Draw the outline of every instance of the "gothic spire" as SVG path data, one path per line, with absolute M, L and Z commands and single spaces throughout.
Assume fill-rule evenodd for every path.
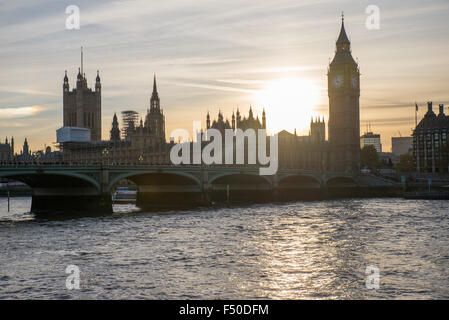
M 342 14 L 341 28 L 339 36 L 336 42 L 336 53 L 330 65 L 331 67 L 335 65 L 346 64 L 357 65 L 353 58 L 351 54 L 351 44 L 348 37 L 345 29 L 344 20 L 344 15 Z
M 263 129 L 266 129 L 266 115 L 265 110 L 263 107 L 262 120 L 262 125 Z
M 345 44 L 349 45 L 350 43 L 350 42 L 347 36 L 344 25 L 344 14 L 342 14 L 342 21 L 340 33 L 336 43 L 338 47 L 338 45 Z
M 150 100 L 151 108 L 152 109 L 160 109 L 160 102 L 157 90 L 156 77 L 155 73 L 154 75 L 153 90 L 152 95 Z
M 113 141 L 120 141 L 120 131 L 118 122 L 116 113 L 114 113 L 113 121 L 112 123 L 112 127 L 110 131 L 110 140 Z
M 206 126 L 208 130 L 210 127 L 210 114 L 208 109 L 206 121 Z
M 156 93 L 157 95 L 157 87 L 156 80 L 156 76 L 154 73 L 153 91 L 153 93 Z

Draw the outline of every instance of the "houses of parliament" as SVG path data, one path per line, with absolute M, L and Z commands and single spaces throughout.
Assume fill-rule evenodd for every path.
M 170 164 L 170 150 L 175 142 L 172 138 L 167 142 L 165 128 L 165 117 L 157 87 L 156 76 L 154 76 L 152 91 L 145 116 L 139 120 L 138 113 L 131 110 L 122 111 L 123 119 L 120 127 L 118 115 L 114 114 L 111 124 L 109 140 L 101 140 L 101 116 L 102 104 L 100 75 L 97 70 L 94 89 L 89 88 L 86 76 L 83 70 L 83 56 L 81 50 L 81 66 L 78 73 L 75 87 L 71 91 L 66 71 L 63 81 L 63 126 L 57 133 L 61 157 L 53 160 L 69 163 L 106 163 L 111 165 L 130 164 Z M 359 117 L 360 74 L 358 65 L 353 58 L 351 52 L 351 44 L 345 30 L 343 17 L 340 31 L 336 44 L 335 56 L 327 69 L 329 106 L 328 139 L 327 141 L 324 117 L 311 119 L 309 135 L 301 136 L 284 130 L 278 133 L 278 165 L 282 168 L 291 168 L 347 172 L 359 172 L 360 163 L 360 122 Z M 239 110 L 227 120 L 219 110 L 217 119 L 212 120 L 209 111 L 206 116 L 206 129 L 214 128 L 223 132 L 227 129 L 238 130 L 257 129 L 266 129 L 267 116 L 264 109 L 261 116 L 255 115 L 251 106 L 247 116 L 242 115 Z M 10 158 L 10 146 L 0 144 L 0 158 Z

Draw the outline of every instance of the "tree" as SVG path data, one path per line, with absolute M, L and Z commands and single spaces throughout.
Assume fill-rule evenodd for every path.
M 400 160 L 395 166 L 396 171 L 399 172 L 410 172 L 414 171 L 414 166 L 413 155 L 410 153 L 406 153 L 401 155 L 400 156 Z
M 362 167 L 367 167 L 372 170 L 375 170 L 379 165 L 379 157 L 375 148 L 373 145 L 366 145 L 361 149 L 360 158 L 360 159 Z

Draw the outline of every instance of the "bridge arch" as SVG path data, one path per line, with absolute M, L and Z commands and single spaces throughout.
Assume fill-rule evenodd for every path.
M 273 189 L 271 181 L 268 177 L 249 173 L 234 173 L 220 174 L 212 178 L 209 182 L 209 192 L 213 201 L 252 202 L 263 202 L 270 201 Z
M 331 188 L 346 187 L 356 187 L 357 185 L 356 181 L 351 177 L 345 176 L 335 176 L 327 179 L 326 183 L 327 187 Z
M 86 186 L 95 188 L 95 192 L 100 195 L 101 191 L 101 185 L 96 179 L 90 176 L 80 173 L 65 171 L 44 171 L 44 172 L 24 170 L 14 171 L 12 168 L 11 171 L 4 172 L 0 172 L 0 177 L 6 178 L 22 182 L 28 185 L 32 188 L 55 188 L 86 187 Z
M 271 179 L 264 175 L 259 175 L 259 173 L 248 173 L 228 172 L 224 172 L 226 173 L 221 173 L 214 176 L 209 180 L 209 184 L 212 185 L 212 184 L 216 184 L 217 181 L 222 180 L 226 177 L 230 178 L 245 177 L 250 177 L 254 180 L 255 179 L 259 179 L 261 182 L 262 180 L 266 183 L 271 187 L 272 187 L 272 183 Z
M 153 178 L 159 177 L 179 177 L 181 180 L 177 182 L 192 182 L 199 187 L 201 187 L 201 180 L 197 177 L 191 174 L 184 172 L 168 170 L 161 171 L 159 170 L 145 170 L 147 171 L 129 172 L 121 173 L 110 180 L 108 187 L 108 190 L 111 191 L 118 182 L 123 179 L 128 179 L 139 185 L 139 180 L 144 177 L 149 177 L 153 176 Z M 153 182 L 158 182 L 157 180 Z
M 321 180 L 315 176 L 310 174 L 287 174 L 289 175 L 282 176 L 278 182 L 279 187 L 288 187 L 288 186 L 292 187 L 301 188 L 301 187 L 308 188 L 312 187 L 313 188 L 319 188 L 321 185 Z

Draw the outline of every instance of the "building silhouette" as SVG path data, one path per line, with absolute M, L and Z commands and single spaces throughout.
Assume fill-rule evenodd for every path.
M 357 173 L 360 169 L 360 118 L 359 114 L 360 78 L 360 73 L 358 65 L 352 57 L 350 43 L 345 30 L 344 19 L 342 18 L 340 34 L 336 42 L 336 53 L 328 68 L 329 118 L 329 140 L 326 141 L 326 127 L 324 118 L 311 119 L 309 135 L 301 136 L 284 130 L 278 133 L 278 162 L 280 168 L 293 168 L 326 171 L 340 171 Z M 223 133 L 225 129 L 240 129 L 245 130 L 251 128 L 255 130 L 267 128 L 265 110 L 262 115 L 262 121 L 253 115 L 252 108 L 250 108 L 248 118 L 241 116 L 239 111 L 232 115 L 231 122 L 223 117 L 220 110 L 217 119 L 211 122 L 209 112 L 206 118 L 206 128 L 214 128 Z
M 228 119 L 224 119 L 223 115 L 221 111 L 219 111 L 217 119 L 211 123 L 210 115 L 208 111 L 206 118 L 206 129 L 216 129 L 220 131 L 223 137 L 226 129 L 231 129 L 234 131 L 240 129 L 244 131 L 248 129 L 258 130 L 259 129 L 266 129 L 266 114 L 264 109 L 262 115 L 262 121 L 260 121 L 258 116 L 254 117 L 252 106 L 250 106 L 248 117 L 244 116 L 243 119 L 240 112 L 237 108 L 236 114 L 232 113 L 231 123 Z
M 432 102 L 428 102 L 428 110 L 413 132 L 413 153 L 415 166 L 418 172 L 423 172 L 440 173 L 449 171 L 449 146 L 448 142 L 449 122 L 449 116 L 444 114 L 444 104 L 439 104 L 439 113 L 437 116 L 432 109 Z
M 98 70 L 95 82 L 95 91 L 88 87 L 86 76 L 83 70 L 83 53 L 81 50 L 81 66 L 78 71 L 76 85 L 77 86 L 70 91 L 69 81 L 66 70 L 63 82 L 63 127 L 77 127 L 90 129 L 92 141 L 101 141 L 101 82 Z
M 313 119 L 313 117 L 310 124 L 310 134 L 309 132 L 310 139 L 312 143 L 323 143 L 325 140 L 325 123 L 324 118 L 317 118 Z
M 12 137 L 10 142 L 9 143 L 7 136 L 5 139 L 5 143 L 0 143 L 0 162 L 8 162 L 13 160 L 14 156 L 14 138 Z
M 360 73 L 358 65 L 353 58 L 351 52 L 351 44 L 347 36 L 344 25 L 344 17 L 342 17 L 341 31 L 336 42 L 336 53 L 328 69 L 329 122 L 328 124 L 329 130 L 330 160 L 330 169 L 334 171 L 347 171 L 358 172 L 360 165 L 360 121 L 359 108 L 360 86 Z
M 121 164 L 135 164 L 139 163 L 152 164 L 169 164 L 169 150 L 170 144 L 166 143 L 165 130 L 165 117 L 161 105 L 156 82 L 156 76 L 154 76 L 153 85 L 153 89 L 145 117 L 145 122 L 142 118 L 137 124 L 138 113 L 131 110 L 123 111 L 123 125 L 121 129 L 118 119 L 117 114 L 114 114 L 111 125 L 110 136 L 110 140 L 94 140 L 89 142 L 71 141 L 60 143 L 60 147 L 63 152 L 65 162 L 76 163 L 98 163 Z
M 293 134 L 285 130 L 278 133 L 279 163 L 279 168 L 292 168 L 314 170 L 320 171 L 327 169 L 328 149 L 328 143 L 325 139 L 325 125 L 324 118 L 311 118 L 309 134 L 302 136 L 297 135 L 296 128 Z
M 328 171 L 360 172 L 360 118 L 359 114 L 360 74 L 358 65 L 354 60 L 351 53 L 351 44 L 345 31 L 344 18 L 342 17 L 340 34 L 336 42 L 336 50 L 335 55 L 328 68 L 328 86 L 329 104 L 328 141 L 326 141 L 324 119 L 311 119 L 309 136 L 298 136 L 284 130 L 279 133 L 279 167 Z
M 114 113 L 112 124 L 112 127 L 110 131 L 110 141 L 117 142 L 118 142 L 121 140 L 120 133 L 121 135 L 121 131 L 119 127 L 119 123 L 118 122 L 116 113 Z
M 241 129 L 244 131 L 250 128 L 255 130 L 262 129 L 266 129 L 266 117 L 265 110 L 262 111 L 262 121 L 260 121 L 258 115 L 255 119 L 253 113 L 251 105 L 249 111 L 247 119 L 245 116 L 242 119 L 241 116 L 239 109 L 237 109 L 236 116 L 236 129 Z
M 29 148 L 28 142 L 27 138 L 25 138 L 21 152 L 15 156 L 15 160 L 19 162 L 27 162 L 34 161 L 36 158 Z
M 152 164 L 170 164 L 170 151 L 175 141 L 166 142 L 165 129 L 165 118 L 157 87 L 156 76 L 154 76 L 152 91 L 146 115 L 138 120 L 138 113 L 131 110 L 124 111 L 129 115 L 121 125 L 116 113 L 113 117 L 108 140 L 101 140 L 101 83 L 98 70 L 95 82 L 95 90 L 88 88 L 86 77 L 83 71 L 83 54 L 81 50 L 81 66 L 78 72 L 76 87 L 71 90 L 66 71 L 63 83 L 63 128 L 57 130 L 69 138 L 59 141 L 59 147 L 62 152 L 62 161 L 67 163 Z M 279 134 L 279 167 L 333 171 L 359 172 L 360 162 L 360 117 L 359 112 L 360 82 L 360 73 L 358 65 L 354 60 L 351 53 L 351 44 L 345 31 L 344 18 L 342 18 L 340 31 L 336 44 L 335 56 L 328 67 L 328 86 L 329 106 L 328 139 L 326 141 L 326 126 L 324 118 L 311 119 L 309 135 L 302 136 L 282 130 Z M 254 115 L 251 105 L 247 116 L 243 116 L 238 109 L 229 122 L 219 110 L 217 119 L 212 121 L 209 112 L 206 117 L 206 129 L 217 129 L 223 134 L 227 128 L 235 132 L 240 129 L 244 131 L 251 129 L 266 129 L 266 115 L 264 109 L 260 118 Z M 88 131 L 85 139 L 70 138 L 76 137 L 75 130 Z M 430 157 L 419 154 L 420 166 L 423 160 L 428 168 Z M 0 145 L 2 155 L 8 153 L 6 145 Z M 209 141 L 202 141 L 201 146 L 205 145 Z

